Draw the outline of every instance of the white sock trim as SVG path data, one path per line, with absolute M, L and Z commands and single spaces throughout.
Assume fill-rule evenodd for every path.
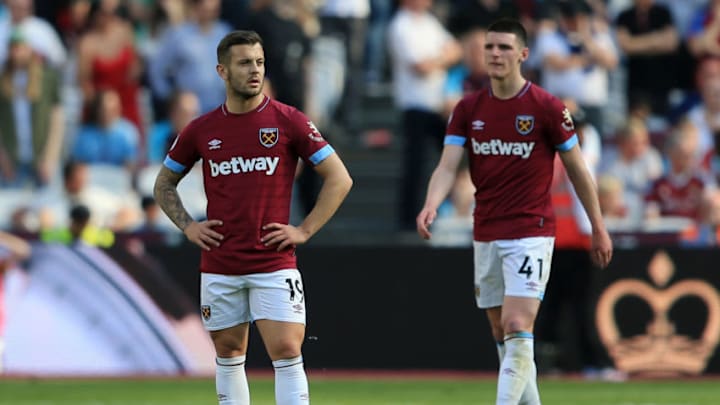
M 277 369 L 286 368 L 294 366 L 303 363 L 303 357 L 301 356 L 296 356 L 298 357 L 287 359 L 283 359 L 277 360 L 272 362 L 274 368 Z
M 237 366 L 244 365 L 246 361 L 246 355 L 240 355 L 242 356 L 238 356 L 230 358 L 226 358 L 216 357 L 216 363 L 217 365 L 226 366 Z

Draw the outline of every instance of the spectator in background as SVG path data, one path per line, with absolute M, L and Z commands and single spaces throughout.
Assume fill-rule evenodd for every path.
M 216 108 L 225 101 L 225 90 L 223 82 L 219 80 L 215 72 L 216 59 L 215 50 L 216 44 L 232 29 L 229 25 L 219 20 L 220 0 L 192 0 L 191 19 L 176 26 L 172 26 L 164 33 L 157 46 L 156 52 L 149 61 L 149 79 L 154 96 L 165 104 L 175 91 L 191 91 L 200 99 L 200 112 L 204 113 Z
M 70 55 L 69 59 L 70 63 L 74 63 L 72 54 L 76 51 L 77 43 L 80 37 L 88 27 L 88 21 L 93 0 L 72 0 L 61 9 L 55 23 L 61 38 L 70 51 Z
M 617 138 L 617 151 L 604 161 L 604 166 L 599 172 L 611 175 L 620 180 L 624 186 L 624 197 L 628 210 L 628 219 L 634 223 L 640 223 L 644 210 L 644 197 L 653 181 L 660 177 L 663 172 L 663 163 L 659 152 L 651 145 L 647 128 L 643 122 L 636 119 L 630 119 L 626 125 L 619 132 Z
M 605 21 L 591 14 L 591 9 L 582 1 L 557 3 L 557 27 L 549 26 L 542 28 L 538 34 L 536 45 L 538 57 L 541 61 L 541 85 L 551 93 L 561 98 L 572 98 L 585 112 L 587 121 L 603 133 L 605 126 L 603 114 L 609 98 L 608 72 L 618 65 L 618 57 L 610 31 Z
M 698 138 L 697 128 L 687 119 L 678 124 L 669 138 L 666 147 L 666 151 L 669 161 L 669 166 L 666 174 L 656 180 L 652 185 L 646 197 L 646 218 L 651 219 L 662 217 L 682 217 L 694 220 L 700 220 L 701 207 L 703 199 L 708 192 L 715 189 L 715 185 L 699 167 L 696 154 Z
M 707 193 L 703 199 L 701 206 L 699 221 L 695 222 L 681 233 L 681 245 L 695 247 L 720 246 L 720 190 L 714 190 Z
M 461 38 L 462 52 L 462 63 L 453 67 L 448 71 L 447 78 L 444 87 L 444 97 L 445 101 L 444 114 L 448 118 L 457 103 L 466 95 L 471 92 L 479 90 L 488 86 L 490 80 L 485 67 L 484 52 L 486 30 L 482 28 L 477 28 L 466 32 Z
M 632 100 L 640 96 L 644 96 L 651 101 L 652 112 L 657 115 L 665 115 L 668 111 L 668 95 L 673 86 L 675 74 L 674 65 L 679 43 L 679 34 L 674 25 L 672 16 L 668 8 L 659 4 L 655 4 L 654 0 L 634 0 L 634 5 L 620 14 L 616 22 L 616 36 L 621 50 L 625 53 L 628 72 L 626 91 L 627 100 Z
M 135 170 L 139 152 L 139 146 L 140 138 L 138 132 L 133 123 L 121 117 L 121 99 L 113 89 L 102 90 L 95 94 L 91 107 L 88 123 L 81 127 L 72 147 L 71 156 L 75 161 L 91 164 L 106 164 L 125 167 L 131 172 Z
M 670 124 L 671 116 L 665 115 L 659 115 L 653 114 L 653 104 L 656 102 L 644 93 L 635 93 L 631 99 L 627 100 L 627 119 L 636 119 L 645 124 L 650 135 L 651 139 L 665 136 Z
M 33 0 L 5 0 L 9 12 L 0 18 L 0 45 L 0 64 L 4 63 L 8 55 L 7 54 L 8 49 L 3 45 L 8 43 L 10 37 L 15 29 L 20 29 L 26 37 L 30 47 L 34 50 L 46 60 L 50 66 L 57 69 L 62 68 L 67 58 L 67 52 L 58 34 L 49 22 L 34 15 L 34 4 Z
M 345 81 L 339 103 L 334 115 L 337 123 L 342 127 L 352 133 L 358 132 L 360 123 L 358 115 L 363 94 L 363 64 L 368 22 L 370 11 L 370 0 L 325 0 L 318 11 L 321 21 L 321 35 L 327 37 L 335 37 L 344 44 L 345 54 Z
M 715 137 L 720 131 L 720 57 L 709 57 L 699 62 L 696 78 L 697 88 L 700 95 L 700 103 L 694 106 L 687 114 L 688 119 L 692 122 L 697 129 L 698 133 L 698 141 L 695 156 L 698 160 L 704 169 L 710 169 L 712 157 L 715 151 Z
M 246 27 L 252 17 L 253 12 L 257 6 L 264 7 L 269 0 L 221 0 L 221 13 L 220 18 L 229 23 L 235 28 Z
M 37 216 L 39 224 L 39 231 L 67 226 L 68 214 L 72 206 L 83 205 L 90 209 L 91 216 L 90 220 L 93 225 L 115 231 L 122 231 L 130 229 L 136 225 L 138 216 L 137 197 L 132 191 L 119 189 L 118 184 L 114 190 L 107 190 L 114 185 L 102 187 L 90 183 L 91 167 L 84 163 L 72 161 L 65 162 L 63 169 L 63 186 L 59 190 L 49 189 L 44 193 L 37 196 L 36 200 L 30 203 L 32 210 L 26 214 Z M 26 222 L 22 219 L 17 220 L 21 222 Z
M 400 189 L 399 208 L 400 227 L 404 230 L 415 229 L 415 212 L 419 212 L 422 205 L 423 176 L 417 174 L 426 170 L 426 143 L 431 142 L 441 149 L 445 130 L 446 122 L 442 114 L 444 106 L 443 86 L 447 77 L 447 69 L 459 61 L 462 54 L 462 49 L 454 38 L 430 12 L 432 0 L 401 0 L 399 9 L 390 23 L 388 34 L 389 51 L 393 64 L 394 91 L 395 103 L 402 113 L 403 135 L 404 139 L 402 184 Z
M 175 140 L 177 136 L 186 125 L 195 118 L 200 115 L 200 102 L 194 93 L 187 91 L 180 91 L 173 94 L 170 99 L 169 110 L 169 121 L 156 122 L 149 135 L 148 142 L 148 163 L 152 164 L 161 163 Z
M 145 127 L 140 113 L 139 98 L 139 83 L 142 67 L 135 48 L 133 31 L 129 22 L 118 16 L 119 0 L 99 0 L 92 3 L 88 18 L 88 30 L 80 37 L 78 45 L 78 83 L 81 89 L 86 111 L 95 107 L 92 103 L 98 100 L 98 94 L 105 90 L 111 90 L 119 96 L 121 115 L 132 123 L 139 132 L 142 142 Z
M 9 55 L 0 74 L 0 183 L 3 187 L 20 186 L 30 183 L 36 186 L 48 184 L 57 170 L 63 141 L 64 120 L 61 102 L 59 77 L 55 70 L 49 67 L 31 47 L 24 31 L 17 29 L 12 34 L 9 44 Z
M 470 31 L 487 26 L 494 21 L 503 17 L 518 18 L 519 9 L 513 1 L 503 0 L 462 0 L 456 2 L 450 15 L 447 26 L 450 32 L 457 37 L 461 37 Z
M 280 102 L 290 105 L 305 112 L 309 95 L 308 86 L 310 78 L 309 67 L 311 63 L 312 42 L 314 38 L 303 25 L 302 14 L 308 0 L 271 0 L 268 5 L 258 11 L 250 20 L 249 27 L 258 33 L 263 40 L 266 62 L 266 81 L 264 91 Z M 307 215 L 313 208 L 320 186 L 320 180 L 315 171 L 300 163 L 296 182 L 297 192 L 294 196 L 299 203 L 303 215 Z
M 134 231 L 137 233 L 155 233 L 168 231 L 168 227 L 164 227 L 161 223 L 162 213 L 155 199 L 151 196 L 143 196 L 140 201 L 140 204 L 143 215 L 143 220 L 140 226 Z
M 600 208 L 608 227 L 611 231 L 626 227 L 633 228 L 640 224 L 628 222 L 628 209 L 625 202 L 624 191 L 624 183 L 618 178 L 609 174 L 605 174 L 600 176 L 597 182 L 598 186 L 598 192 Z
M 589 316 L 590 296 L 594 267 L 590 258 L 591 236 L 592 226 L 574 189 L 560 157 L 556 155 L 554 162 L 553 179 L 551 185 L 551 193 L 556 222 L 555 248 L 560 251 L 553 258 L 551 266 L 552 277 L 549 281 L 546 293 L 539 311 L 536 326 L 536 342 L 539 360 L 543 357 L 549 369 L 561 368 L 565 371 L 582 371 L 587 374 L 600 366 L 594 353 Z M 563 100 L 573 118 L 582 153 L 590 175 L 595 177 L 601 154 L 601 140 L 598 131 L 589 123 L 585 121 L 584 112 L 571 100 Z M 558 326 L 565 323 L 550 320 L 560 314 L 567 314 L 575 326 L 569 334 L 565 329 L 561 330 Z M 559 350 L 569 340 L 577 350 Z
M 269 4 L 256 12 L 250 19 L 249 28 L 257 32 L 263 39 L 263 46 L 265 50 L 267 82 L 272 90 L 272 96 L 277 100 L 301 110 L 305 110 L 308 82 L 308 65 L 310 61 L 312 40 L 301 24 L 300 20 L 301 10 L 306 0 L 272 0 Z
M 365 92 L 372 92 L 378 85 L 384 81 L 386 68 L 386 47 L 387 27 L 392 16 L 394 3 L 392 0 L 370 0 L 370 14 L 368 22 L 368 28 L 365 46 L 365 80 L 367 87 Z
M 696 12 L 689 26 L 687 36 L 688 48 L 692 55 L 698 59 L 709 56 L 716 57 L 720 56 L 720 0 L 709 0 L 706 5 L 701 6 Z
M 77 243 L 82 242 L 90 246 L 95 246 L 107 248 L 113 245 L 115 240 L 115 235 L 108 229 L 95 226 L 90 222 L 91 214 L 87 206 L 83 205 L 74 205 L 69 212 L 69 221 L 67 226 L 42 230 L 40 234 L 40 238 L 43 242 L 50 243 L 59 243 L 67 245 L 73 245 Z
M 658 4 L 667 7 L 670 11 L 673 17 L 674 25 L 679 35 L 684 39 L 687 35 L 694 16 L 701 7 L 706 6 L 709 0 L 685 0 L 681 1 L 673 0 L 653 0 Z M 682 46 L 685 46 L 684 40 Z

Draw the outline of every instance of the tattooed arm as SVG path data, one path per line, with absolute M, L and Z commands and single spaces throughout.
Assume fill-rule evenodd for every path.
M 155 181 L 154 190 L 154 198 L 163 211 L 172 221 L 186 236 L 189 240 L 204 249 L 209 251 L 213 247 L 219 246 L 223 236 L 219 233 L 213 230 L 212 227 L 222 225 L 222 221 L 218 220 L 210 220 L 199 222 L 194 221 L 183 205 L 176 186 L 185 175 L 185 173 L 177 173 L 172 171 L 166 167 L 162 166 Z
M 184 231 L 193 220 L 183 205 L 176 187 L 185 175 L 185 173 L 177 173 L 170 170 L 166 167 L 162 166 L 154 184 L 154 198 L 165 213 L 180 230 Z

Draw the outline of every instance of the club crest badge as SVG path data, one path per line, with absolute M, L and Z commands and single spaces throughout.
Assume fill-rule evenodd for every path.
M 521 135 L 527 135 L 533 130 L 534 126 L 534 116 L 530 115 L 516 115 L 515 125 L 516 129 Z
M 320 132 L 312 121 L 307 121 L 307 124 L 311 131 L 308 135 L 308 137 L 312 140 L 316 142 L 320 142 L 324 141 L 324 140 Z
M 271 148 L 277 144 L 279 137 L 279 132 L 278 128 L 261 128 L 259 131 L 259 140 L 261 144 L 267 148 Z
M 208 305 L 202 305 L 201 308 L 201 315 L 203 319 L 207 321 L 208 320 L 211 318 L 211 307 Z

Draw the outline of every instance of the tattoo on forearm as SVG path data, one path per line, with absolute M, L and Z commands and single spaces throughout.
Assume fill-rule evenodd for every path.
M 193 220 L 183 205 L 177 190 L 177 185 L 183 175 L 170 172 L 170 170 L 162 169 L 157 177 L 154 188 L 154 197 L 158 204 L 165 213 L 180 230 L 184 230 Z

